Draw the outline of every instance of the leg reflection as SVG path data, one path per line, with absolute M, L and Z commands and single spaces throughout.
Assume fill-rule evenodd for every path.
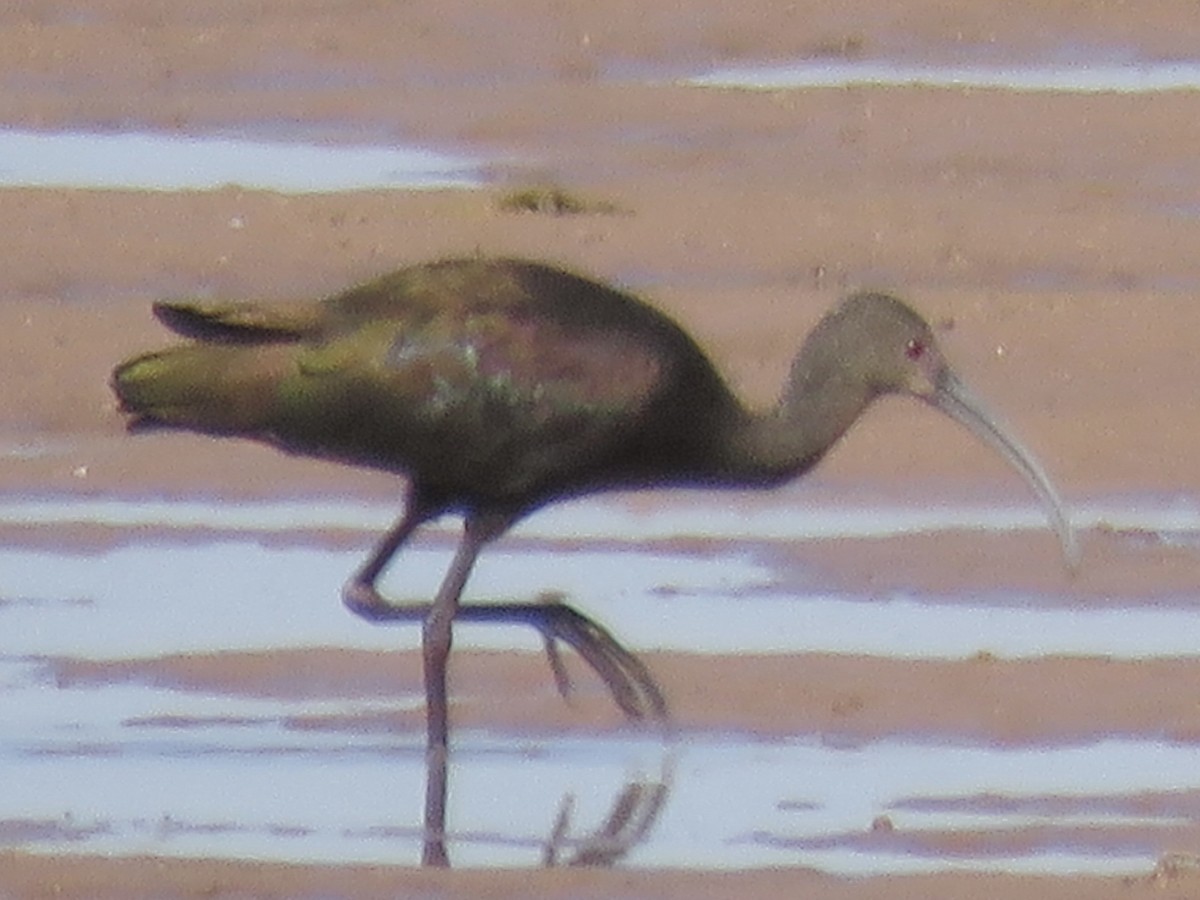
M 450 863 L 446 847 L 446 804 L 448 788 L 448 764 L 449 754 L 447 748 L 428 748 L 426 754 L 426 791 L 424 821 L 424 835 L 422 853 L 422 866 L 448 868 Z
M 572 647 L 592 668 L 608 688 L 615 701 L 631 721 L 651 721 L 669 729 L 669 714 L 665 699 L 655 679 L 643 663 L 594 620 L 571 607 L 560 594 L 543 595 L 537 603 L 479 603 L 456 607 L 454 618 L 460 621 L 531 624 L 541 632 L 557 688 L 565 698 L 573 689 L 559 651 L 560 642 Z M 611 865 L 646 835 L 656 818 L 668 792 L 665 774 L 656 782 L 632 781 L 625 786 L 604 826 L 589 841 L 579 842 L 580 850 L 568 865 Z M 430 704 L 427 712 L 430 722 L 426 748 L 426 787 L 422 865 L 432 867 L 449 867 L 446 832 L 449 756 L 447 714 L 444 701 L 444 668 L 440 670 L 442 706 L 436 712 L 440 727 L 434 727 L 435 711 Z M 424 607 L 384 607 L 397 618 L 407 618 L 426 612 Z M 557 848 L 561 842 L 552 837 L 547 846 L 547 865 L 557 865 Z M 570 815 L 569 803 L 554 832 L 565 831 Z M 455 602 L 462 585 L 453 580 L 452 591 Z M 473 559 L 474 545 L 467 541 L 469 559 Z M 470 568 L 456 563 L 450 573 Z M 425 673 L 427 685 L 431 675 L 427 664 Z
M 564 799 L 553 830 L 543 850 L 543 866 L 549 868 L 562 865 L 575 866 L 612 867 L 647 838 L 663 809 L 670 790 L 673 756 L 668 753 L 664 758 L 660 778 L 653 780 L 627 782 L 618 795 L 606 820 L 595 832 L 580 839 L 571 839 L 568 834 L 575 799 L 569 795 Z M 564 859 L 560 858 L 565 848 L 573 848 L 573 854 Z
M 649 837 L 665 806 L 670 791 L 675 755 L 665 744 L 657 776 L 634 777 L 621 787 L 605 820 L 594 832 L 578 837 L 570 836 L 574 799 L 570 794 L 564 798 L 550 834 L 543 843 L 542 867 L 575 866 L 611 867 L 619 862 Z M 430 752 L 426 754 L 426 798 L 422 862 L 423 866 L 446 868 L 451 865 L 447 845 L 446 811 L 449 771 L 449 754 Z

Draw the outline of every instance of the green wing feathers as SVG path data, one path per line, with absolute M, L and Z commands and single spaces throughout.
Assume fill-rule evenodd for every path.
M 481 496 L 511 496 L 540 489 L 559 473 L 588 471 L 641 422 L 669 379 L 661 324 L 646 332 L 621 326 L 618 315 L 633 302 L 624 297 L 554 273 L 507 263 L 488 266 L 468 261 L 406 270 L 321 301 L 273 304 L 177 301 L 155 304 L 155 316 L 189 341 L 128 360 L 115 369 L 111 383 L 134 427 L 160 426 L 263 440 L 288 451 L 408 473 L 429 484 Z M 520 274 L 554 284 L 522 284 Z M 597 296 L 574 296 L 576 290 L 599 292 Z

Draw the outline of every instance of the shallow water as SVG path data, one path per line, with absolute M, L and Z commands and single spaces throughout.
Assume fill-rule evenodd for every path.
M 1142 658 L 1192 654 L 1200 615 L 1190 595 L 1156 596 L 1154 603 L 1081 605 L 1073 599 L 998 587 L 947 596 L 908 592 L 836 593 L 806 589 L 793 564 L 779 559 L 775 549 L 803 539 L 878 539 L 915 534 L 976 532 L 1048 531 L 1043 512 L 1033 506 L 1003 508 L 984 505 L 828 505 L 784 492 L 713 504 L 711 495 L 678 492 L 651 506 L 632 505 L 620 497 L 564 504 L 531 517 L 480 559 L 467 593 L 475 599 L 531 598 L 546 590 L 562 591 L 577 607 L 603 621 L 631 648 L 715 653 L 828 651 L 916 658 L 965 657 L 984 650 L 1008 657 L 1066 654 Z M 374 628 L 346 614 L 336 600 L 342 584 L 397 513 L 395 507 L 331 502 L 224 504 L 109 499 L 0 499 L 0 525 L 105 526 L 115 533 L 115 544 L 102 549 L 40 546 L 0 548 L 0 566 L 6 574 L 0 612 L 11 626 L 5 645 L 10 655 L 73 654 L 100 657 L 169 652 L 308 646 L 325 643 L 370 649 L 415 648 L 420 640 L 417 628 Z M 1120 529 L 1180 547 L 1200 546 L 1200 507 L 1192 497 L 1121 499 L 1078 504 L 1071 510 L 1075 527 Z M 430 597 L 446 569 L 459 524 L 451 519 L 433 526 L 384 574 L 383 590 L 397 599 Z M 538 649 L 536 638 L 522 629 L 462 624 L 459 638 L 466 647 Z M 132 631 L 127 624 L 151 607 L 156 616 Z M 332 533 L 342 536 L 336 549 L 321 537 Z
M 243 134 L 174 134 L 151 131 L 37 131 L 0 128 L 0 187 L 63 187 L 164 190 L 206 190 L 230 185 L 289 193 L 309 193 L 372 189 L 468 188 L 483 185 L 485 162 L 460 153 L 411 145 L 392 146 L 371 135 L 358 145 L 323 141 L 314 136 L 292 135 L 290 140 L 264 140 Z M 1064 59 L 1028 59 L 999 63 L 983 60 L 942 64 L 883 59 L 868 60 L 818 59 L 728 67 L 682 78 L 676 83 L 708 88 L 779 89 L 812 89 L 857 86 L 909 86 L 1073 93 L 1141 93 L 1200 89 L 1200 61 L 1143 59 L 1128 53 L 1101 53 L 1098 59 L 1067 53 Z M 292 74 L 287 77 L 328 83 L 329 73 Z M 656 81 L 657 74 L 615 75 L 615 80 Z M 279 77 L 265 72 L 263 79 Z
M 518 523 L 512 535 L 557 539 L 616 540 L 625 543 L 694 537 L 728 540 L 792 541 L 825 538 L 873 538 L 954 531 L 987 532 L 1041 531 L 1048 528 L 1044 511 L 1034 504 L 1002 506 L 990 501 L 945 503 L 917 494 L 918 505 L 876 502 L 869 498 L 828 497 L 818 491 L 792 487 L 766 494 L 758 492 L 655 491 L 653 504 L 601 498 L 560 503 Z M 311 499 L 246 503 L 220 503 L 148 499 L 0 496 L 0 525 L 93 525 L 174 530 L 203 528 L 217 531 L 280 534 L 335 529 L 375 536 L 395 522 L 400 505 Z M 1069 512 L 1075 529 L 1102 527 L 1200 536 L 1200 497 L 1176 496 L 1123 496 L 1072 503 Z
M 0 129 L 0 187 L 66 187 L 161 190 L 205 190 L 232 185 L 291 193 L 314 193 L 356 190 L 471 187 L 480 185 L 479 164 L 466 158 L 414 146 L 348 145 L 331 143 L 266 141 L 219 135 L 188 136 L 148 132 L 101 133 L 76 131 L 47 132 Z
M 1004 64 L 971 63 L 965 64 L 910 63 L 884 60 L 853 60 L 806 59 L 794 63 L 728 67 L 685 79 L 683 83 L 702 87 L 759 89 L 764 90 L 838 88 L 855 86 L 959 88 L 975 88 L 1030 92 L 1088 93 L 1145 93 L 1200 89 L 1200 63 L 1194 60 L 1105 62 L 1081 61 L 1051 63 L 1019 62 Z
M 424 758 L 417 734 L 311 725 L 311 717 L 363 717 L 421 707 L 418 696 L 347 697 L 332 689 L 295 698 L 251 697 L 121 680 L 61 680 L 55 675 L 64 660 L 141 658 L 185 651 L 326 647 L 381 649 L 417 646 L 417 627 L 375 628 L 346 613 L 337 601 L 339 587 L 393 510 L 337 504 L 221 504 L 11 498 L 0 504 L 0 522 L 108 527 L 101 549 L 83 544 L 10 546 L 0 552 L 0 754 L 7 777 L 0 803 L 0 845 L 43 851 L 204 855 L 294 860 L 415 862 L 419 859 Z M 602 736 L 527 735 L 457 731 L 451 770 L 450 855 L 460 865 L 538 865 L 569 795 L 573 812 L 557 856 L 568 861 L 604 823 L 631 783 L 643 798 L 662 783 L 670 789 L 645 838 L 623 855 L 629 865 L 718 868 L 802 864 L 848 874 L 962 867 L 1044 871 L 1145 871 L 1195 818 L 1200 789 L 1200 746 L 1134 739 L 1102 740 L 1078 746 L 1000 747 L 919 738 L 831 746 L 809 736 L 767 741 L 740 734 L 688 734 L 675 745 L 643 732 Z M 1036 509 L 963 507 L 792 508 L 785 496 L 741 509 L 686 496 L 649 508 L 616 499 L 567 505 L 537 517 L 484 557 L 469 590 L 473 597 L 530 597 L 549 587 L 562 590 L 636 649 L 667 648 L 697 652 L 861 652 L 908 657 L 1085 653 L 1140 657 L 1190 653 L 1200 616 L 1188 603 L 1087 608 L 1001 590 L 953 598 L 809 594 L 771 564 L 773 542 L 803 536 L 1045 528 Z M 1076 522 L 1136 523 L 1187 544 L 1200 525 L 1192 500 L 1084 505 Z M 384 590 L 397 597 L 429 595 L 449 558 L 450 535 L 437 530 L 388 573 Z M 461 627 L 461 644 L 538 649 L 538 641 L 518 628 Z M 359 547 L 332 550 L 318 535 L 348 533 Z M 701 550 L 677 539 L 705 535 Z
M 466 731 L 456 736 L 452 759 L 449 852 L 455 865 L 537 866 L 566 803 L 572 808 L 563 859 L 603 826 L 624 790 L 666 785 L 665 801 L 646 838 L 622 856 L 629 866 L 717 869 L 800 864 L 848 874 L 934 870 L 947 867 L 1093 873 L 1145 870 L 1165 847 L 1159 831 L 1185 826 L 1195 812 L 1145 803 L 1146 794 L 1200 791 L 1200 748 L 1138 741 L 1108 741 L 1077 747 L 1006 750 L 960 745 L 889 741 L 850 747 L 824 746 L 812 739 L 763 742 L 736 735 L 696 735 L 673 747 L 647 736 L 535 739 Z M 71 730 L 7 733 L 1 751 L 9 785 L 0 804 L 0 844 L 44 852 L 142 853 L 329 862 L 414 863 L 420 858 L 421 800 L 425 774 L 422 747 L 408 738 L 286 728 L 279 718 L 301 706 L 253 701 L 219 702 L 146 689 L 119 689 L 119 717 L 98 713 L 92 698 L 61 698 L 71 710 Z M 1013 850 L 1004 838 L 1030 826 L 1048 829 L 1034 847 Z M 972 850 L 949 850 L 944 831 L 976 834 Z M 152 713 L 164 708 L 193 717 L 187 727 L 160 723 Z M 883 835 L 870 826 L 885 815 L 895 830 Z M 1093 833 L 1083 841 L 1072 833 L 1083 825 Z
M 533 598 L 546 589 L 563 591 L 575 606 L 603 622 L 630 648 L 716 653 L 825 651 L 916 658 L 962 658 L 984 650 L 1007 657 L 1059 654 L 1138 658 L 1189 655 L 1200 630 L 1200 610 L 1185 597 L 1152 605 L 1079 607 L 1052 597 L 1000 590 L 949 598 L 904 593 L 863 595 L 803 592 L 789 572 L 777 570 L 744 543 L 699 553 L 637 547 L 589 547 L 574 536 L 562 546 L 508 540 L 481 558 L 468 592 L 475 599 Z M 0 603 L 5 655 L 69 655 L 106 658 L 164 653 L 333 645 L 366 649 L 413 649 L 419 645 L 419 628 L 375 628 L 345 613 L 338 601 L 341 585 L 366 556 L 367 548 L 336 550 L 316 546 L 264 547 L 254 538 L 203 540 L 157 536 L 103 551 L 0 549 L 5 584 Z M 382 581 L 384 593 L 399 600 L 432 597 L 449 561 L 449 547 L 415 547 L 404 555 Z M 465 624 L 457 630 L 461 646 L 537 650 L 538 638 L 526 629 Z

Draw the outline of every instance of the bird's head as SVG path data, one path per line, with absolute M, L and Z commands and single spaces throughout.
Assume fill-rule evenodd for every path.
M 839 370 L 848 388 L 856 384 L 866 400 L 888 393 L 912 395 L 962 424 L 1011 463 L 1043 501 L 1062 544 L 1064 555 L 1072 569 L 1077 563 L 1078 553 L 1073 533 L 1055 489 L 1037 459 L 996 418 L 955 373 L 946 360 L 927 321 L 904 302 L 886 293 L 860 292 L 846 298 L 820 322 L 807 343 L 813 350 L 810 356 L 819 359 L 814 369 Z
M 849 377 L 859 381 L 872 397 L 888 393 L 905 393 L 929 400 L 937 394 L 939 386 L 949 369 L 928 323 L 906 303 L 890 295 L 876 292 L 863 292 L 850 295 L 825 317 L 813 334 L 832 351 L 831 356 Z

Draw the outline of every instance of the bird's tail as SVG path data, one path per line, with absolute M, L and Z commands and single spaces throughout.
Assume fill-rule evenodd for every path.
M 278 304 L 233 303 L 180 300 L 154 303 L 154 315 L 175 332 L 194 340 L 190 343 L 128 359 L 113 371 L 111 384 L 123 411 L 130 415 L 129 429 L 168 427 L 222 434 L 251 434 L 268 428 L 281 380 L 294 366 L 295 345 L 320 325 L 321 305 L 310 301 Z
M 131 416 L 130 430 L 158 427 L 179 428 L 216 434 L 251 433 L 263 427 L 274 406 L 280 360 L 269 349 L 194 343 L 134 357 L 119 365 L 112 374 L 111 385 L 120 402 L 121 410 Z

